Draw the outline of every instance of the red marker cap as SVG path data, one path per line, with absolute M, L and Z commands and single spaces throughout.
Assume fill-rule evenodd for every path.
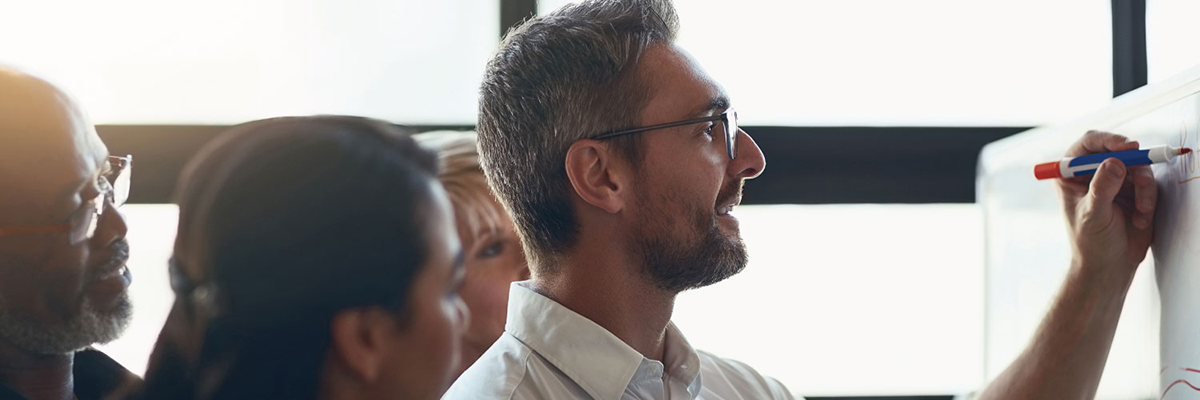
M 1049 162 L 1036 165 L 1034 170 L 1035 176 L 1038 180 L 1061 178 L 1060 160 L 1053 162 Z

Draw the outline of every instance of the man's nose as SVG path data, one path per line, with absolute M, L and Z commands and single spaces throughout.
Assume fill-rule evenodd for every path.
M 751 136 L 743 130 L 739 129 L 738 135 L 734 136 L 737 141 L 736 154 L 736 158 L 732 160 L 729 165 L 730 171 L 734 176 L 745 179 L 752 179 L 760 175 L 765 169 L 765 157 L 761 150 Z

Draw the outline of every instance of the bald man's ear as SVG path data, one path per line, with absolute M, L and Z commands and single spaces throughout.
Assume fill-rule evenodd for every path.
M 621 211 L 624 207 L 623 191 L 628 191 L 628 169 L 623 166 L 609 150 L 608 146 L 603 142 L 585 139 L 577 141 L 568 149 L 566 160 L 566 171 L 575 192 L 584 201 L 609 213 L 615 213 Z
M 333 358 L 343 365 L 347 372 L 365 382 L 374 382 L 380 378 L 387 353 L 388 337 L 396 328 L 396 322 L 393 315 L 377 306 L 343 310 L 337 313 L 331 322 L 331 350 Z

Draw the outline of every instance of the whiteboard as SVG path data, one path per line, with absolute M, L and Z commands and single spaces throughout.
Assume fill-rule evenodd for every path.
M 1070 253 L 1065 220 L 1054 182 L 1034 180 L 1032 169 L 1036 163 L 1060 159 L 1067 148 L 1091 128 L 1127 135 L 1146 147 L 1156 145 L 1200 147 L 1200 66 L 1166 81 L 1120 96 L 1104 109 L 1069 122 L 1033 129 L 986 146 L 980 158 L 977 192 L 984 215 L 985 244 L 985 379 L 993 379 L 1025 348 L 1057 292 L 1068 268 Z M 1200 157 L 1194 153 L 1153 167 L 1160 192 L 1152 253 L 1140 267 L 1126 302 L 1098 393 L 1097 399 L 1200 399 L 1200 230 Z

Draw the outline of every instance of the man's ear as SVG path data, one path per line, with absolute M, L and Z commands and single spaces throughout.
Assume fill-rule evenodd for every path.
M 624 208 L 623 190 L 629 190 L 626 177 L 627 170 L 623 168 L 604 142 L 587 139 L 577 141 L 571 145 L 567 152 L 565 164 L 568 177 L 576 194 L 586 202 L 609 213 L 615 213 L 620 211 Z
M 336 313 L 331 322 L 331 350 L 335 359 L 345 366 L 345 370 L 366 382 L 373 382 L 378 379 L 386 361 L 388 338 L 397 327 L 393 315 L 377 307 L 365 307 L 344 310 Z

